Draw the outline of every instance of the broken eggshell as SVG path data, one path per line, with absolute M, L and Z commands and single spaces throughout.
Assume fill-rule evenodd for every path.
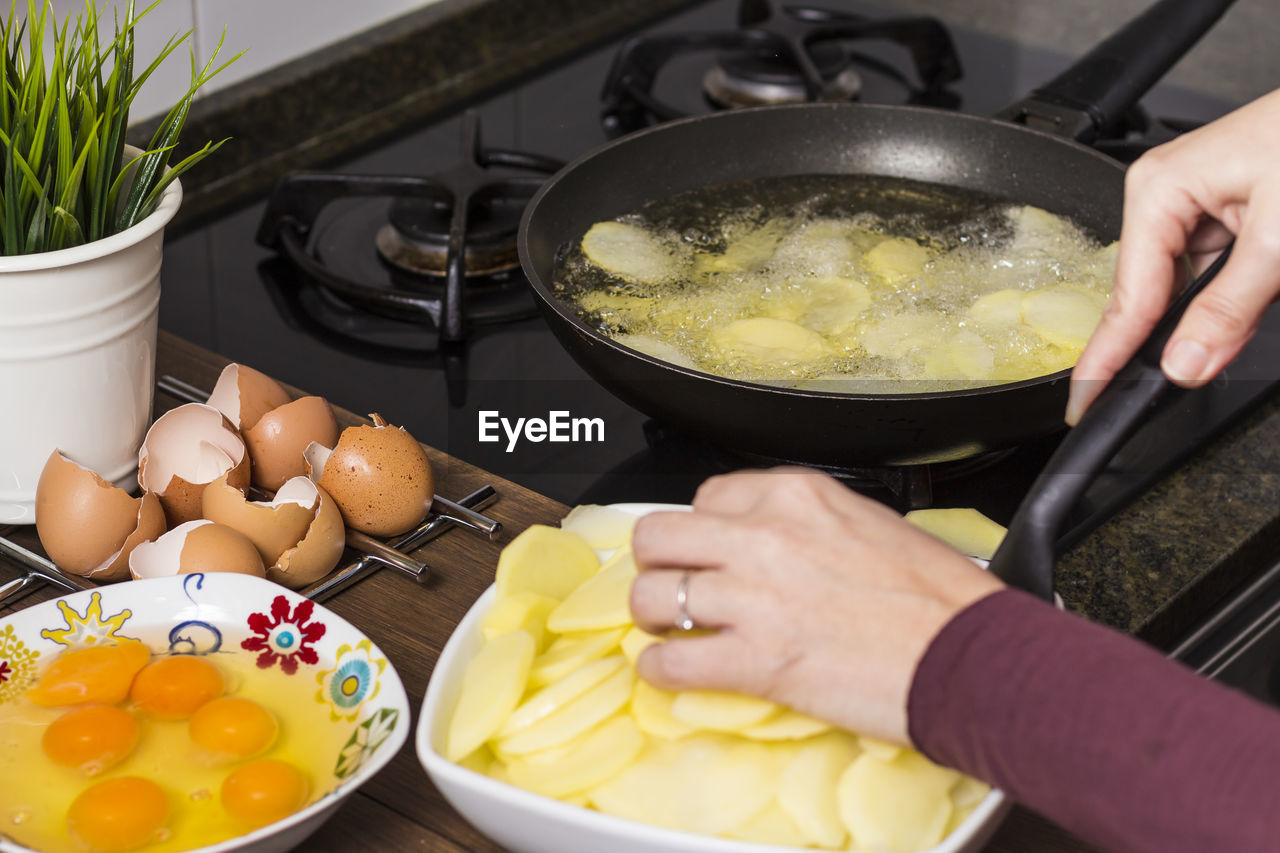
M 224 414 L 238 430 L 244 431 L 254 426 L 264 414 L 289 402 L 291 398 L 289 394 L 277 381 L 255 369 L 236 363 L 231 363 L 224 367 L 207 401 L 207 405 L 214 407 Z
M 286 481 L 271 501 L 251 501 L 239 490 L 227 484 L 225 477 L 209 485 L 202 494 L 205 518 L 233 528 L 244 534 L 256 547 L 266 568 L 266 577 L 293 589 L 304 586 L 333 571 L 345 548 L 345 531 L 340 512 L 330 497 L 307 477 L 299 476 Z
M 202 492 L 208 484 L 227 473 L 227 482 L 239 489 L 247 488 L 250 480 L 249 457 L 242 439 L 232 422 L 217 409 L 205 404 L 189 403 L 166 412 L 151 425 L 139 452 L 138 482 L 145 491 L 157 493 L 170 527 L 200 518 L 202 511 Z
M 434 497 L 434 475 L 422 446 L 404 429 L 389 424 L 377 413 L 370 415 L 375 424 L 349 427 L 342 432 L 335 447 L 330 449 L 313 441 L 304 452 L 310 469 L 310 478 L 328 492 L 337 505 L 347 526 L 371 535 L 388 536 L 407 532 L 425 518 Z
M 307 475 L 308 467 L 303 454 L 308 444 L 315 442 L 327 447 L 334 447 L 339 437 L 338 424 L 329 403 L 321 397 L 307 396 L 288 402 L 265 413 L 249 429 L 242 428 L 242 434 L 250 456 L 252 482 L 256 485 L 272 491 L 278 490 L 289 478 Z
M 129 577 L 128 559 L 134 548 L 163 534 L 166 529 L 165 517 L 158 498 L 150 492 L 136 498 L 55 450 L 45 464 L 36 490 L 36 522 L 37 534 L 48 556 L 64 571 L 99 581 L 115 581 Z
M 145 543 L 135 548 L 129 559 L 129 569 L 135 579 L 159 577 L 181 574 L 228 572 L 249 574 L 265 578 L 265 568 L 256 547 L 248 538 L 231 527 L 204 519 L 196 519 L 179 525 L 152 542 Z

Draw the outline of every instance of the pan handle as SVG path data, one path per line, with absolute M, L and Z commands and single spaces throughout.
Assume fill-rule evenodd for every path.
M 1090 483 L 1123 444 L 1161 404 L 1178 395 L 1168 393 L 1175 388 L 1160 369 L 1161 353 L 1191 301 L 1218 274 L 1231 252 L 1230 246 L 1175 299 L 1142 347 L 1107 386 L 1074 429 L 1069 432 L 1028 491 L 988 568 L 1006 583 L 1052 601 L 1054 591 L 1055 545 L 1065 518 Z
M 1104 131 L 1119 124 L 1124 115 L 1220 18 L 1234 0 L 1160 0 L 1090 51 L 1055 78 L 997 114 L 997 118 L 1056 133 L 1088 144 Z

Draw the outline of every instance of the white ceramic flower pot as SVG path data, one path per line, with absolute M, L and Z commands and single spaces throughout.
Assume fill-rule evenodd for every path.
M 36 486 L 45 461 L 55 448 L 125 489 L 136 486 L 137 453 L 151 418 L 155 363 L 163 231 L 180 206 L 183 191 L 176 179 L 166 190 L 156 211 L 128 230 L 82 246 L 32 255 L 0 256 L 0 442 L 0 523 L 33 523 Z

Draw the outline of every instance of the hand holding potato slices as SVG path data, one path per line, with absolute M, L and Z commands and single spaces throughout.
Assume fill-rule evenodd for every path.
M 484 643 L 465 671 L 443 746 L 445 756 L 471 769 L 534 792 L 623 817 L 673 829 L 781 846 L 884 851 L 920 851 L 936 844 L 962 822 L 987 791 L 985 785 L 933 764 L 909 748 L 843 731 L 777 701 L 719 689 L 662 689 L 636 677 L 635 662 L 659 649 L 715 640 L 714 636 L 670 638 L 671 621 L 647 624 L 653 634 L 633 625 L 627 602 L 638 571 L 630 540 L 635 516 L 610 507 L 577 507 L 558 528 L 534 525 L 514 540 L 501 554 L 496 581 L 497 596 L 480 624 Z M 972 529 L 969 514 L 921 518 L 951 531 Z M 961 559 L 918 533 L 923 551 Z M 671 514 L 697 521 L 698 512 Z
M 1001 583 L 951 548 L 906 523 L 892 510 L 859 496 L 825 475 L 794 469 L 775 469 L 711 478 L 698 490 L 692 513 L 656 513 L 638 522 L 632 548 L 641 571 L 632 589 L 631 606 L 637 626 L 651 632 L 665 632 L 677 619 L 677 590 L 686 569 L 692 572 L 687 588 L 687 612 L 697 626 L 717 631 L 713 635 L 675 639 L 645 649 L 637 660 L 639 675 L 655 685 L 673 689 L 697 687 L 737 691 L 769 699 L 847 729 L 898 743 L 908 742 L 907 699 L 916 665 L 933 637 L 960 609 L 1000 588 Z

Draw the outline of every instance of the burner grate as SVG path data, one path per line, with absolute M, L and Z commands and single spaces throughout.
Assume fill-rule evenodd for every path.
M 849 13 L 821 8 L 784 5 L 777 0 L 741 0 L 738 29 L 644 36 L 629 40 L 618 53 L 607 76 L 603 97 L 603 124 L 610 136 L 619 136 L 653 123 L 679 118 L 688 114 L 655 94 L 655 85 L 662 69 L 679 55 L 712 52 L 717 61 L 702 77 L 706 99 L 715 108 L 734 108 L 804 101 L 845 101 L 857 99 L 863 85 L 857 67 L 893 79 L 906 90 L 908 103 L 955 107 L 959 99 L 945 87 L 963 75 L 956 49 L 946 28 L 933 17 L 906 17 L 876 20 Z M 889 40 L 909 50 L 920 82 L 915 83 L 895 67 L 876 58 L 848 50 L 847 43 L 867 39 Z
M 437 174 L 420 176 L 376 176 L 297 172 L 282 179 L 272 194 L 258 229 L 257 242 L 279 252 L 310 280 L 344 305 L 394 319 L 434 324 L 443 343 L 465 341 L 469 324 L 528 319 L 535 309 L 519 279 L 514 243 L 520 212 L 545 179 L 564 164 L 559 160 L 528 153 L 483 147 L 478 118 L 469 112 L 462 122 L 461 159 L 450 168 Z M 334 202 L 359 198 L 391 199 L 389 223 L 360 214 L 352 224 L 340 217 L 319 230 L 316 224 L 321 212 Z M 533 176 L 498 173 L 495 168 L 539 173 Z M 360 263 L 365 257 L 380 258 L 385 268 Z M 356 209 L 382 208 L 375 201 Z

